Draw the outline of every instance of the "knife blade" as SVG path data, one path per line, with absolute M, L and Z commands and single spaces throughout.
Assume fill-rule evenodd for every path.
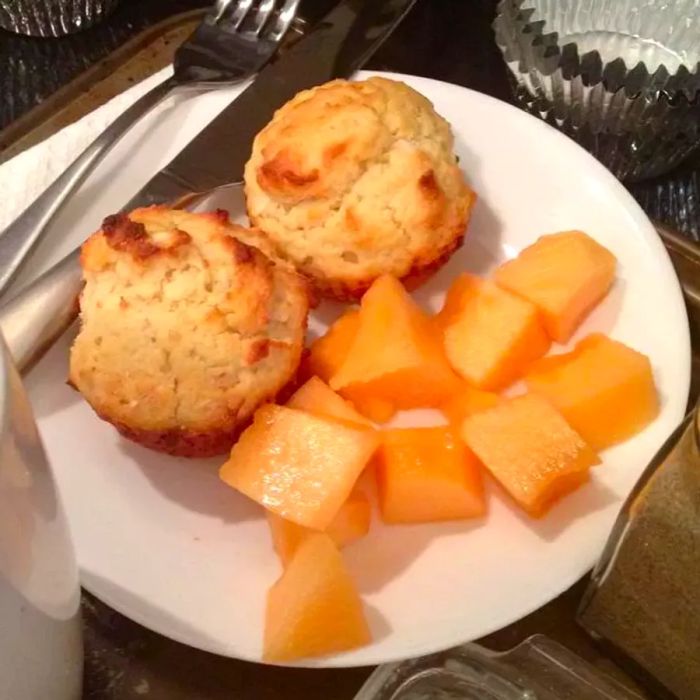
M 254 137 L 271 119 L 275 111 L 300 91 L 339 77 L 348 77 L 366 62 L 410 9 L 416 0 L 346 0 L 338 5 L 307 35 L 301 39 L 287 52 L 261 70 L 254 82 L 227 107 L 166 166 L 150 180 L 128 204 L 127 209 L 150 204 L 170 202 L 188 194 L 205 192 L 242 180 L 244 166 L 249 158 Z
M 413 5 L 416 0 L 342 0 L 306 35 L 261 71 L 253 83 L 244 91 L 209 124 L 164 168 L 155 175 L 130 201 L 124 209 L 182 201 L 223 186 L 241 181 L 254 136 L 268 123 L 276 110 L 301 90 L 341 77 L 347 77 L 360 68 L 386 39 Z M 77 300 L 82 284 L 78 251 L 74 251 L 11 299 L 0 308 L 0 329 L 20 371 L 27 372 L 74 320 L 78 310 Z

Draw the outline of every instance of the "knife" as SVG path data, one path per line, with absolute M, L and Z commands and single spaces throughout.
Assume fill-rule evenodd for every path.
M 160 171 L 129 201 L 124 210 L 156 204 L 182 205 L 195 201 L 221 187 L 238 184 L 242 181 L 244 166 L 250 155 L 253 138 L 271 119 L 275 111 L 300 91 L 337 78 L 348 77 L 362 66 L 386 39 L 413 5 L 416 0 L 342 0 L 305 36 L 261 71 L 254 82 L 197 135 L 174 159 Z M 0 307 L 0 328 L 20 371 L 28 371 L 76 318 L 78 311 L 78 297 L 82 287 L 79 253 L 77 249 Z

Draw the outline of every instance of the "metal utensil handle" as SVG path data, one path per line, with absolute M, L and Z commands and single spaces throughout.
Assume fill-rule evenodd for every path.
M 0 296 L 5 292 L 52 219 L 68 199 L 129 128 L 165 98 L 177 84 L 169 77 L 150 90 L 129 107 L 89 145 L 57 179 L 0 235 Z
M 82 286 L 81 269 L 79 263 L 79 250 L 76 250 L 26 288 L 18 295 L 2 306 L 0 310 L 0 328 L 9 349 L 20 372 L 26 372 L 68 327 L 78 315 L 78 299 Z
M 13 357 L 16 366 L 21 373 L 26 373 L 75 320 L 79 311 L 79 297 L 83 284 L 80 263 L 80 247 L 72 252 L 0 307 L 0 330 Z M 188 192 L 175 184 L 165 181 L 159 196 L 150 195 L 146 198 L 134 197 L 127 206 L 126 210 L 150 204 L 167 204 L 175 208 L 181 208 L 197 201 L 202 195 Z

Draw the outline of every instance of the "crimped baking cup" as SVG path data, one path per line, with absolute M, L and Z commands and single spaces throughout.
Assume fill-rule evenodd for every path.
M 666 172 L 690 154 L 700 143 L 700 0 L 501 0 L 494 24 L 496 39 L 510 70 L 516 97 L 523 107 L 560 129 L 590 151 L 621 179 L 637 180 Z
M 80 31 L 93 25 L 112 11 L 119 0 L 0 0 L 0 27 L 19 34 L 43 37 L 56 37 Z

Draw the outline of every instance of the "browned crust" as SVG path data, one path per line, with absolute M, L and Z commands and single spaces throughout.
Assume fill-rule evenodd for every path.
M 172 251 L 180 246 L 188 244 L 191 240 L 190 235 L 180 229 L 175 229 L 173 238 L 166 247 L 161 247 L 155 244 L 148 235 L 146 227 L 141 223 L 133 221 L 127 214 L 120 213 L 105 217 L 101 229 L 107 243 L 113 250 L 127 253 L 137 260 L 145 260 L 156 254 Z
M 208 213 L 213 219 L 223 224 L 230 224 L 230 216 L 229 211 L 221 208 L 220 208 Z M 203 214 L 207 214 L 206 212 Z
M 433 169 L 428 169 L 419 179 L 418 184 L 420 190 L 427 199 L 435 200 L 444 197 L 443 193 L 438 183 Z
M 248 365 L 252 365 L 268 357 L 271 345 L 271 341 L 266 338 L 260 338 L 252 343 L 246 359 Z
M 126 214 L 121 213 L 107 216 L 102 222 L 102 231 L 109 246 L 114 250 L 126 252 L 137 258 L 144 259 L 158 253 L 158 247 L 151 241 L 143 224 L 132 221 Z
M 258 169 L 257 177 L 259 185 L 265 190 L 286 193 L 305 187 L 318 181 L 320 175 L 317 169 L 307 172 L 302 172 L 292 157 L 286 152 L 282 151 L 270 159 L 263 162 Z
M 261 251 L 231 235 L 222 239 L 222 243 L 230 249 L 234 260 L 238 264 L 243 265 L 252 264 L 264 267 L 271 268 L 273 264 Z
M 342 302 L 357 303 L 376 279 L 376 275 L 362 279 L 326 278 L 314 276 L 303 270 L 297 270 L 297 274 L 305 279 L 309 286 L 309 298 L 310 308 L 315 308 L 322 299 L 329 299 Z M 415 289 L 426 281 L 449 260 L 456 250 L 460 248 L 464 241 L 466 230 L 475 198 L 472 193 L 466 224 L 455 228 L 453 236 L 444 246 L 432 252 L 430 256 L 421 256 L 416 259 L 411 267 L 400 279 L 408 289 Z
M 462 246 L 477 197 L 475 192 L 467 187 L 467 201 L 464 221 L 454 228 L 452 237 L 446 244 L 426 255 L 417 256 L 409 270 L 399 278 L 409 290 L 414 290 L 424 283 L 444 265 L 456 251 Z M 305 270 L 297 268 L 297 273 L 309 282 L 310 307 L 315 308 L 322 298 L 347 303 L 357 303 L 376 279 L 377 275 L 362 279 L 324 278 L 312 274 Z M 419 190 L 427 200 L 436 200 L 444 196 L 432 168 L 423 173 L 419 179 Z M 360 227 L 352 209 L 348 208 L 345 215 L 346 225 L 352 231 Z M 264 234 L 263 225 L 258 218 L 249 212 L 249 217 L 253 226 Z M 285 260 L 283 252 L 276 250 L 277 260 Z M 245 193 L 247 199 L 248 193 L 246 188 Z
M 124 423 L 116 421 L 104 414 L 97 414 L 104 420 L 113 425 L 123 437 L 146 448 L 173 456 L 189 458 L 206 458 L 228 454 L 240 435 L 252 421 L 255 411 L 264 404 L 274 402 L 284 404 L 303 383 L 298 363 L 291 372 L 288 379 L 274 395 L 261 401 L 251 413 L 242 418 L 237 418 L 232 426 L 200 432 L 175 428 L 162 430 L 149 430 L 130 426 Z
M 414 265 L 411 269 L 401 280 L 405 287 L 410 291 L 417 289 L 435 274 L 440 268 L 446 264 L 454 253 L 463 245 L 464 239 L 464 234 L 463 234 L 452 240 L 448 246 L 442 249 L 441 253 L 434 259 L 425 261 L 421 261 Z
M 461 246 L 464 240 L 464 232 L 461 228 L 459 233 L 445 246 L 438 250 L 436 255 L 417 259 L 406 274 L 399 278 L 407 289 L 414 290 L 425 282 L 442 267 Z M 376 276 L 350 281 L 338 278 L 330 279 L 315 278 L 311 281 L 317 294 L 322 297 L 344 302 L 354 303 L 359 301 L 375 280 Z
M 227 454 L 238 436 L 247 425 L 249 420 L 226 430 L 214 430 L 207 432 L 196 432 L 177 429 L 171 429 L 159 431 L 135 428 L 113 421 L 107 416 L 100 416 L 106 421 L 112 423 L 122 436 L 147 448 L 174 456 L 193 458 L 203 458 Z
M 189 458 L 205 458 L 228 454 L 239 436 L 250 424 L 257 409 L 267 403 L 285 403 L 303 382 L 300 372 L 301 362 L 306 350 L 301 346 L 297 357 L 289 365 L 286 376 L 269 396 L 262 398 L 258 404 L 243 416 L 231 416 L 231 424 L 225 427 L 214 427 L 206 431 L 195 431 L 177 428 L 172 428 L 161 430 L 152 430 L 131 426 L 113 419 L 104 412 L 96 411 L 99 417 L 114 426 L 123 437 L 149 449 L 174 456 Z M 304 320 L 304 333 L 308 323 L 308 314 Z M 76 388 L 69 378 L 68 384 Z M 270 341 L 266 344 L 269 351 L 269 344 L 275 341 Z

